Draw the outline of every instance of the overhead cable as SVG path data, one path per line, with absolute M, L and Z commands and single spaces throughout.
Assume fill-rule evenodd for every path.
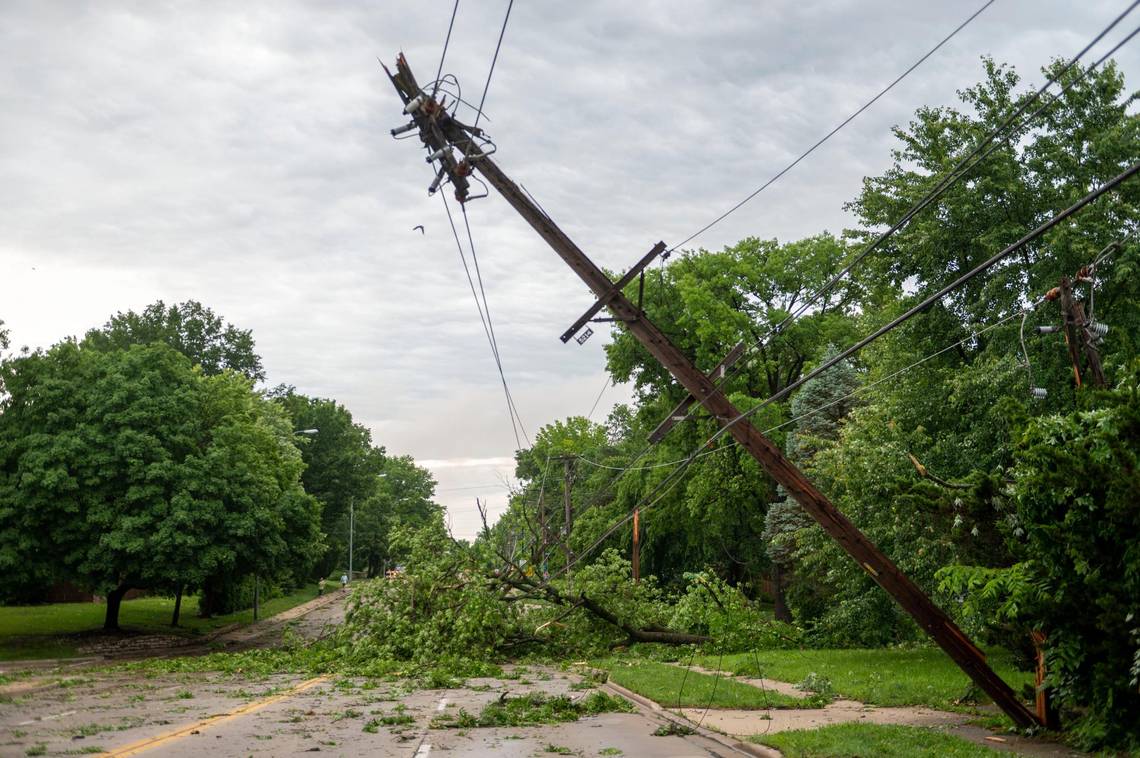
M 713 227 L 746 204 L 782 177 L 892 89 L 929 58 L 991 5 L 996 0 L 989 0 L 870 100 L 853 113 L 789 164 L 771 177 L 757 189 L 735 205 L 670 249 L 670 253 L 683 246 Z
M 513 4 L 513 0 L 509 0 L 508 7 L 504 19 L 484 88 L 473 126 L 477 127 L 482 114 L 487 94 L 500 50 Z
M 440 87 L 442 70 L 444 62 L 447 52 L 454 23 L 456 18 L 459 0 L 455 0 L 450 20 L 435 79 L 435 83 L 432 95 L 433 100 Z
M 1136 0 L 1118 16 L 997 127 L 978 143 L 917 202 L 913 205 L 890 227 L 880 234 L 822 286 L 802 301 L 798 307 L 769 329 L 749 346 L 749 353 L 761 349 L 770 338 L 782 332 L 789 323 L 802 315 L 867 257 L 893 235 L 905 226 L 919 213 L 940 197 L 954 184 L 965 176 L 967 172 L 984 160 L 1003 143 L 996 140 L 1007 132 L 1022 113 L 1036 101 L 1129 13 L 1139 4 L 1140 0 Z M 1140 32 L 1140 25 L 1067 84 L 1051 100 L 1043 104 L 1023 120 L 1027 124 L 1056 102 L 1065 93 L 1082 80 Z M 744 365 L 744 361 L 738 361 L 715 382 L 714 387 L 719 388 Z M 695 404 L 686 415 L 685 420 L 691 419 L 704 404 Z
M 1044 234 L 1105 194 L 1116 189 L 1122 184 L 1135 176 L 1140 169 L 1139 161 L 1104 184 L 1090 192 L 1074 204 L 1063 210 L 996 254 L 924 299 L 919 303 L 870 334 L 826 361 L 809 373 L 770 396 L 754 407 L 724 425 L 709 442 L 721 436 L 738 422 L 753 415 L 761 409 L 785 397 L 808 381 L 818 376 L 846 358 L 858 352 L 887 333 L 932 305 L 950 292 L 989 269 L 994 265 Z
M 486 336 L 488 340 L 505 395 L 517 449 L 523 448 L 519 434 L 520 418 L 516 426 L 516 419 L 518 415 L 503 369 L 497 345 L 484 313 L 466 258 L 446 197 L 446 193 L 440 193 L 466 275 Z

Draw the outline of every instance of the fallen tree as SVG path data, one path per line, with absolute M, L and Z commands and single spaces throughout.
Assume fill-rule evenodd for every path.
M 382 658 L 401 660 L 434 660 L 450 656 L 492 661 L 524 655 L 604 655 L 616 647 L 642 643 L 674 645 L 753 644 L 794 639 L 794 630 L 772 623 L 737 591 L 705 574 L 695 574 L 685 592 L 678 596 L 665 593 L 651 576 L 634 583 L 629 564 L 613 550 L 566 576 L 547 578 L 541 570 L 541 563 L 512 556 L 482 540 L 471 546 L 453 539 L 440 524 L 413 532 L 397 532 L 393 548 L 406 554 L 405 571 L 396 577 L 358 585 L 349 602 L 344 634 L 348 644 Z

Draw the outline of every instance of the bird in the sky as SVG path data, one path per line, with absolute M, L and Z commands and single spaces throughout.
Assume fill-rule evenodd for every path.
M 425 234 L 424 226 L 422 225 L 418 225 L 413 227 L 413 231 L 414 230 L 418 229 L 421 233 L 421 234 Z

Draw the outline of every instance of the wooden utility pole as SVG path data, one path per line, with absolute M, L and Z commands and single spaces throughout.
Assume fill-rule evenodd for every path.
M 632 554 L 631 558 L 632 574 L 634 582 L 640 582 L 640 526 L 639 507 L 635 507 L 633 514 L 632 527 L 633 531 L 632 536 Z
M 563 535 L 563 542 L 565 554 L 566 566 L 569 567 L 573 560 L 573 556 L 570 541 L 573 517 L 572 510 L 572 489 L 574 469 L 574 457 L 565 455 L 562 459 L 564 464 L 563 498 L 564 510 Z
M 1082 386 L 1081 358 L 1082 352 L 1087 360 L 1088 368 L 1087 373 L 1094 387 L 1103 388 L 1108 386 L 1098 351 L 1095 345 L 1096 337 L 1091 331 L 1092 324 L 1086 319 L 1082 304 L 1073 297 L 1071 280 L 1066 276 L 1061 279 L 1058 291 L 1064 327 L 1064 335 L 1073 370 L 1075 382 L 1078 388 Z
M 986 662 L 985 656 L 945 613 L 884 554 L 796 468 L 773 442 L 759 432 L 717 387 L 714 380 L 704 374 L 616 286 L 530 198 L 491 161 L 476 142 L 477 132 L 453 119 L 418 86 L 403 56 L 399 55 L 396 74 L 388 73 L 430 152 L 442 155 L 458 148 L 463 159 L 441 160 L 444 170 L 452 170 L 464 183 L 474 169 L 518 212 L 609 309 L 616 321 L 621 322 L 700 404 L 730 432 L 735 440 L 778 482 L 869 575 L 895 599 L 975 683 L 1021 728 L 1040 725 L 1036 717 Z M 461 201 L 467 197 L 457 182 L 457 197 Z

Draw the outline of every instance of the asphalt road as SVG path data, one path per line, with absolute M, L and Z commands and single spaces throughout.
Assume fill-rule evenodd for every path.
M 476 715 L 492 700 L 539 691 L 553 695 L 588 696 L 591 690 L 572 689 L 578 676 L 551 669 L 531 668 L 517 672 L 518 679 L 471 679 L 460 689 L 412 690 L 405 684 L 362 679 L 279 675 L 260 677 L 214 673 L 165 674 L 151 677 L 119 671 L 71 669 L 41 682 L 43 689 L 10 690 L 0 701 L 0 756 L 78 754 L 178 756 L 277 756 L 318 753 L 340 756 L 521 756 L 552 755 L 700 756 L 745 754 L 732 747 L 730 739 L 718 740 L 709 736 L 652 736 L 665 723 L 664 716 L 640 705 L 637 712 L 601 714 L 571 723 L 518 728 L 442 728 L 438 722 L 463 711 Z M 309 639 L 318 637 L 343 618 L 343 597 L 282 619 L 274 619 L 226 636 L 233 649 L 274 645 L 287 628 Z

